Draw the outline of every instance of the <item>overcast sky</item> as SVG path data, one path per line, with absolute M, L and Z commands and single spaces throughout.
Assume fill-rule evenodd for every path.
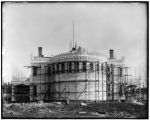
M 30 65 L 30 54 L 37 55 L 37 47 L 43 47 L 43 53 L 45 56 L 49 56 L 68 51 L 69 49 L 70 40 L 72 40 L 72 36 L 73 20 L 75 21 L 75 40 L 77 40 L 79 45 L 90 50 L 104 52 L 108 55 L 110 49 L 114 49 L 118 57 L 124 56 L 126 59 L 127 66 L 135 68 L 136 67 L 138 72 L 140 67 L 142 72 L 146 65 L 146 29 L 147 25 L 146 20 L 147 20 L 146 11 L 146 5 L 139 3 L 84 3 L 78 2 L 80 3 L 12 3 L 5 3 L 3 7 L 3 71 L 3 75 L 4 81 L 10 81 L 11 79 L 12 64 L 15 64 L 19 69 L 23 71 L 26 76 L 30 76 L 30 70 L 25 69 L 24 66 Z

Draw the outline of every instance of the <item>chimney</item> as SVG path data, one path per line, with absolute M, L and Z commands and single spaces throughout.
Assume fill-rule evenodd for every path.
M 114 57 L 114 50 L 112 49 L 108 50 L 110 51 L 110 59 L 113 59 Z
M 38 57 L 43 57 L 42 52 L 42 47 L 38 47 Z

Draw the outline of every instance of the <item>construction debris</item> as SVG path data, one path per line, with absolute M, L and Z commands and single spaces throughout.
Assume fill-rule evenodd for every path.
M 85 103 L 81 103 L 82 106 L 87 106 L 87 104 Z
M 86 118 L 90 117 L 107 118 L 133 118 L 133 116 L 135 116 L 134 118 L 143 118 L 143 116 L 146 116 L 147 111 L 145 111 L 147 106 L 145 105 L 139 105 L 131 103 L 110 103 L 106 102 L 102 103 L 98 103 L 82 104 L 84 105 L 78 104 L 66 104 L 59 102 L 46 103 L 40 102 L 42 103 L 19 103 L 3 104 L 3 114 L 2 114 L 4 118 L 40 118 L 44 117 L 49 118 L 73 118 L 77 116 L 78 117 Z
M 136 100 L 132 100 L 132 103 L 139 105 L 143 105 L 145 104 L 141 102 Z

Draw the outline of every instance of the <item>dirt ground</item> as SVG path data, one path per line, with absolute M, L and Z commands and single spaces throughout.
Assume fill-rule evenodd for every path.
M 147 105 L 148 104 L 143 105 L 139 105 L 131 103 L 125 103 L 127 102 L 122 103 L 116 102 L 108 102 L 94 103 L 90 103 L 83 105 L 79 103 L 78 104 L 73 103 L 67 104 L 58 102 L 55 102 L 51 103 L 14 103 L 8 104 L 10 103 L 4 103 L 2 109 L 3 110 L 2 114 L 2 118 L 148 118 Z

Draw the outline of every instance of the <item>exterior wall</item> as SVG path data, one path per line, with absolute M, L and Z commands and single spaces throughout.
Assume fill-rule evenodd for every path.
M 87 70 L 86 72 L 82 71 L 74 72 L 69 72 L 59 73 L 55 71 L 55 73 L 52 73 L 50 76 L 48 73 L 48 68 L 42 66 L 38 68 L 37 69 L 37 73 L 36 75 L 31 77 L 31 83 L 36 84 L 37 88 L 36 89 L 37 93 L 37 97 L 36 100 L 64 100 L 68 99 L 73 100 L 99 100 L 103 101 L 111 99 L 117 100 L 119 97 L 119 85 L 121 78 L 120 76 L 119 78 L 119 71 L 117 66 L 116 69 L 114 65 L 113 72 L 113 76 L 109 76 L 111 77 L 109 78 L 106 77 L 106 68 L 102 71 L 100 66 L 99 71 L 93 71 Z M 122 74 L 125 74 L 125 71 L 122 71 Z M 107 81 L 107 79 L 111 80 L 109 81 Z M 109 95 L 109 92 L 113 92 L 111 93 Z M 109 89 L 106 87 L 109 86 Z M 112 93 L 114 93 L 113 97 L 112 94 Z M 106 97 L 109 96 L 109 98 Z M 103 71 L 103 75 L 102 73 Z
M 54 84 L 54 90 L 61 93 L 61 98 L 60 98 L 57 95 L 57 93 L 54 93 L 55 97 L 58 97 L 58 98 L 55 99 L 59 99 L 68 98 L 71 100 L 106 100 L 106 78 L 104 75 L 103 80 L 103 84 L 102 82 L 102 78 L 100 74 L 98 79 L 98 72 L 96 73 L 97 75 L 95 76 L 95 73 L 91 72 L 93 73 L 75 73 L 77 74 L 72 73 L 68 73 L 57 75 L 55 75 L 54 81 L 58 82 Z M 99 89 L 99 92 L 95 92 L 96 90 L 98 91 Z M 95 82 L 95 80 L 97 80 L 99 80 Z M 84 80 L 88 79 L 87 80 L 87 81 Z M 98 83 L 99 81 L 99 85 Z M 102 87 L 103 85 L 103 89 Z M 87 74 L 89 75 L 86 75 Z
M 102 71 L 89 71 L 85 72 L 81 71 L 76 73 L 77 72 L 70 72 L 72 73 L 67 72 L 63 73 L 53 73 L 52 75 L 48 75 L 48 70 L 46 67 L 42 66 L 41 66 L 37 68 L 37 73 L 36 75 L 32 75 L 31 78 L 30 82 L 34 84 L 36 84 L 37 88 L 36 89 L 37 93 L 37 97 L 36 100 L 41 100 L 45 99 L 47 100 L 49 99 L 48 96 L 51 96 L 50 100 L 63 100 L 67 99 L 74 100 L 107 100 L 106 91 L 106 74 L 103 74 L 102 76 Z M 32 69 L 32 73 L 34 73 L 33 70 L 35 69 Z M 95 67 L 92 68 L 95 69 Z

